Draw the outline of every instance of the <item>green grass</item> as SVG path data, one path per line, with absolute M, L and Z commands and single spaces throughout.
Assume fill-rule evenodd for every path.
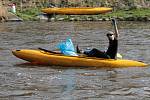
M 26 9 L 22 11 L 17 11 L 17 15 L 23 19 L 26 20 L 36 20 L 36 14 L 37 16 L 40 12 L 40 9 L 36 8 L 28 8 L 30 9 Z
M 139 9 L 125 10 L 118 10 L 108 14 L 102 15 L 100 16 L 103 17 L 150 17 L 150 9 L 146 8 L 148 9 Z

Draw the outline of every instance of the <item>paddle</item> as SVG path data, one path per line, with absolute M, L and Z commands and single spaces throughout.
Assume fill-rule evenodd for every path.
M 119 35 L 117 24 L 116 19 L 113 18 L 112 20 L 112 24 L 114 28 L 115 32 L 115 38 L 118 39 Z M 122 59 L 122 55 L 119 53 L 117 53 L 116 57 L 117 55 L 117 59 L 118 58 Z
M 51 53 L 56 54 L 61 54 L 61 53 L 48 50 L 41 48 L 37 48 L 40 50 Z
M 114 26 L 115 34 L 116 39 L 118 39 L 119 34 L 117 24 L 116 19 L 113 18 L 112 21 L 112 25 Z

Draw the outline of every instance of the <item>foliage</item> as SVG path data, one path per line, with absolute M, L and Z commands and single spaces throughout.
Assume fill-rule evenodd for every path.
M 144 8 L 146 9 L 142 8 L 144 9 L 138 9 L 124 10 L 119 10 L 115 11 L 112 13 L 107 14 L 105 15 L 101 15 L 101 17 L 150 17 L 150 9 L 146 8 L 148 9 Z
M 40 12 L 40 9 L 38 8 L 30 8 L 26 9 L 22 11 L 17 11 L 17 15 L 25 20 L 36 20 L 36 14 L 37 16 Z

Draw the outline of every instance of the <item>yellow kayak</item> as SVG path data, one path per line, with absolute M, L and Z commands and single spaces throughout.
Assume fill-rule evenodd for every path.
M 49 14 L 55 14 L 70 15 L 92 15 L 105 13 L 113 11 L 112 10 L 112 8 L 104 7 L 94 7 L 96 8 L 88 7 L 82 7 L 78 8 L 45 8 L 41 10 L 43 12 Z
M 39 64 L 50 65 L 60 66 L 81 67 L 109 67 L 107 68 L 117 67 L 121 68 L 122 67 L 143 67 L 148 65 L 146 64 L 141 62 L 130 60 L 126 60 L 120 59 L 116 60 L 112 59 L 105 59 L 92 57 L 80 56 L 74 57 L 76 56 L 64 56 L 63 54 L 59 54 L 50 52 L 48 52 L 41 50 L 35 50 L 23 49 L 21 50 L 13 50 L 12 52 L 15 56 L 19 58 L 30 62 L 34 62 Z

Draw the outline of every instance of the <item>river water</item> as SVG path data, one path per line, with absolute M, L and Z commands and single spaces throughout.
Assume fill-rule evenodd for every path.
M 92 48 L 94 47 L 102 50 L 106 50 L 108 45 L 108 41 L 106 35 L 107 31 L 111 31 L 112 27 L 110 22 L 90 22 L 86 21 L 84 22 L 24 22 L 0 23 L 0 100 L 150 100 L 150 66 L 142 68 L 133 67 L 131 68 L 76 68 L 72 66 L 68 67 L 54 66 L 46 66 L 25 64 L 24 65 L 25 61 L 19 59 L 12 55 L 11 50 L 16 49 L 36 49 L 39 47 L 52 50 L 58 49 L 56 47 L 57 43 L 63 40 L 70 35 L 75 45 L 78 44 L 81 49 Z M 150 60 L 150 22 L 119 22 L 119 30 L 120 34 L 119 41 L 119 52 L 123 57 L 125 59 L 130 59 L 135 60 L 142 61 L 149 64 Z

